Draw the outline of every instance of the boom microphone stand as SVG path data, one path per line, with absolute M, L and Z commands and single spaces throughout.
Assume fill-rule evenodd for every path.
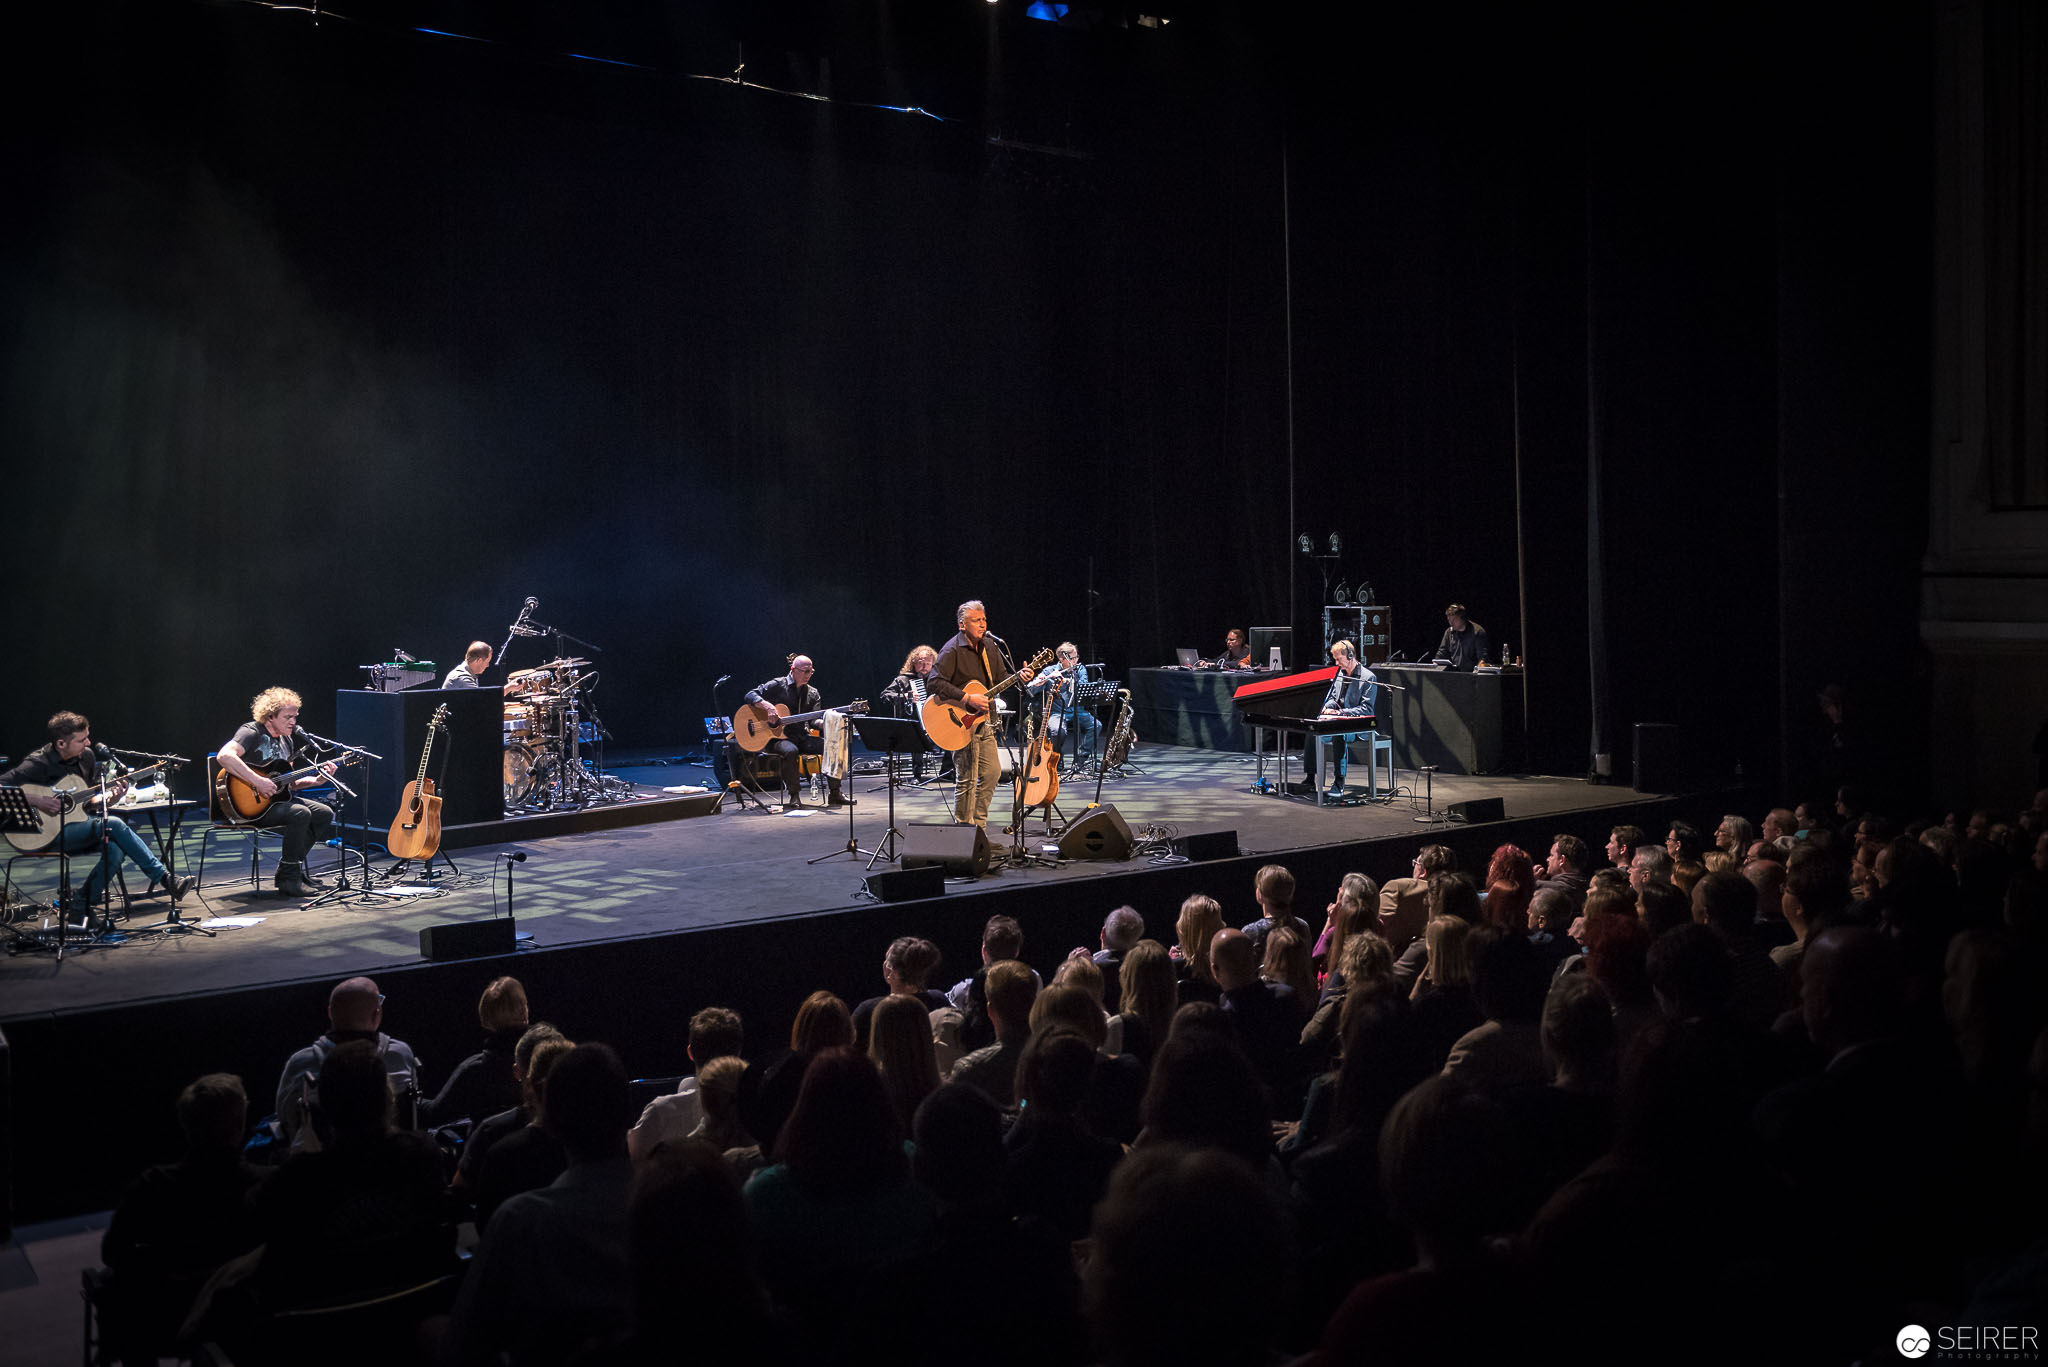
M 325 748 L 343 753 L 336 772 L 328 775 L 329 780 L 345 798 L 360 798 L 362 812 L 361 841 L 357 854 L 363 873 L 361 892 L 365 895 L 392 897 L 400 896 L 376 888 L 367 863 L 369 836 L 367 799 L 340 780 L 338 772 L 340 766 L 354 759 L 382 760 L 383 756 L 329 739 L 299 728 L 299 732 L 317 748 Z M 335 885 L 304 905 L 308 909 L 349 900 L 358 890 L 350 881 L 348 867 L 347 819 L 342 818 L 337 821 L 340 831 L 338 878 Z

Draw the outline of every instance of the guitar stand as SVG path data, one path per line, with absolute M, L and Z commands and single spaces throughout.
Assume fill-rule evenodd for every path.
M 434 861 L 437 857 L 447 865 L 448 874 L 443 876 L 460 876 L 460 871 L 445 847 L 439 847 L 434 854 L 423 859 L 400 859 L 384 872 L 382 877 L 390 881 L 397 881 L 401 871 L 418 862 L 422 867 L 421 878 L 430 885 L 438 880 L 434 870 Z

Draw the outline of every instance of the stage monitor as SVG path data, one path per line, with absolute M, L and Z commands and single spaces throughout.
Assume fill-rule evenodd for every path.
M 1254 626 L 1249 629 L 1249 654 L 1253 668 L 1278 668 L 1284 670 L 1292 665 L 1291 627 L 1266 627 Z M 1279 653 L 1277 664 L 1273 663 L 1273 652 L 1276 648 Z

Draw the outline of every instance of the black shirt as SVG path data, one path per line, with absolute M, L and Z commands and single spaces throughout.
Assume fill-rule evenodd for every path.
M 69 761 L 59 760 L 55 743 L 51 742 L 31 752 L 11 768 L 0 774 L 0 784 L 12 785 L 33 784 L 53 786 L 65 777 L 76 777 L 90 785 L 99 782 L 99 762 L 90 748 L 83 749 Z
M 965 696 L 964 684 L 976 680 L 988 688 L 1002 677 L 1003 656 L 992 637 L 985 634 L 978 648 L 963 631 L 950 638 L 941 650 L 936 665 L 926 680 L 929 691 L 951 701 L 956 701 Z
M 1454 670 L 1470 670 L 1485 660 L 1489 646 L 1486 630 L 1477 623 L 1468 620 L 1463 631 L 1447 626 L 1437 649 L 1438 656 L 1449 660 Z
M 261 723 L 252 721 L 239 727 L 231 741 L 240 747 L 244 761 L 253 769 L 261 771 L 279 771 L 292 767 L 292 762 L 299 751 L 299 734 L 296 729 L 290 736 L 279 738 L 270 734 Z

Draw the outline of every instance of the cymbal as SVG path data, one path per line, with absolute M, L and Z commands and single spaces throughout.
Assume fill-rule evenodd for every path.
M 591 662 L 587 659 L 575 657 L 564 657 L 547 662 L 539 668 L 548 669 L 558 669 L 575 668 L 588 666 Z

